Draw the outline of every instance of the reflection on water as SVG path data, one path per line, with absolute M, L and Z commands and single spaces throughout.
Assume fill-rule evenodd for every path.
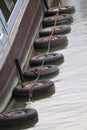
M 68 46 L 60 51 L 64 56 L 65 58 L 64 63 L 58 66 L 60 70 L 60 74 L 59 75 L 52 78 L 53 82 L 54 80 L 56 92 L 51 96 L 47 98 L 43 98 L 43 99 L 31 102 L 29 105 L 28 103 L 26 107 L 31 107 L 35 108 L 38 111 L 39 115 L 39 122 L 33 127 L 25 129 L 26 130 L 87 130 L 87 124 L 86 126 L 87 120 L 87 44 L 87 0 L 63 0 L 63 2 L 61 3 L 68 5 L 74 5 L 76 9 L 76 13 L 74 15 L 73 13 L 74 21 L 71 25 L 72 30 L 70 34 L 67 34 L 67 35 L 69 42 Z M 33 54 L 36 55 L 42 52 L 37 51 Z M 59 52 L 59 50 L 55 50 L 55 52 Z

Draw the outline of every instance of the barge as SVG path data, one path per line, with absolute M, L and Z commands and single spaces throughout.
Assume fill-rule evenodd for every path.
M 32 45 L 41 21 L 43 16 L 44 9 L 45 9 L 44 5 L 43 0 L 1 0 L 0 3 L 1 7 L 0 5 L 0 112 L 4 110 L 4 109 L 8 103 L 12 95 L 13 88 L 14 88 L 18 81 L 15 63 L 13 59 L 18 58 L 21 66 L 23 70 L 27 58 L 31 49 Z

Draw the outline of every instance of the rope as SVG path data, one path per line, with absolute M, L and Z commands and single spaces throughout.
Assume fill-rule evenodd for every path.
M 56 14 L 55 15 L 55 20 L 53 28 L 51 34 L 52 37 L 55 30 L 57 22 L 57 18 L 59 15 L 59 10 L 61 7 L 61 2 L 59 0 L 58 10 Z
M 45 57 L 46 57 L 50 50 L 50 40 L 49 40 L 47 52 L 45 53 L 44 58 L 42 62 L 41 67 L 43 67 L 45 61 Z M 32 98 L 33 94 L 33 87 L 34 87 L 33 85 L 29 91 L 29 101 L 28 99 L 29 103 L 31 98 Z M 37 78 L 33 81 L 36 82 L 39 80 L 41 71 L 39 71 Z
M 44 56 L 41 66 L 42 67 L 43 67 L 45 60 L 45 58 L 50 51 L 50 40 L 53 39 L 53 33 L 54 33 L 57 21 L 57 20 L 56 16 L 57 18 L 58 16 L 59 11 L 57 11 L 56 15 L 55 15 L 55 20 L 53 28 L 51 33 L 49 37 L 49 41 L 47 51 Z M 41 71 L 39 71 L 37 78 L 33 81 L 36 82 L 39 80 Z
M 51 33 L 49 37 L 48 46 L 47 51 L 44 56 L 42 63 L 40 67 L 43 67 L 45 60 L 46 57 L 50 51 L 50 49 L 51 45 L 50 47 L 51 39 L 53 39 L 53 35 L 56 27 L 57 22 L 57 18 L 59 14 L 59 10 L 58 10 L 55 16 L 55 20 L 53 28 Z M 29 102 L 30 100 L 33 95 L 33 89 L 31 89 L 35 86 L 32 86 L 29 92 Z M 40 79 L 40 75 L 41 71 L 39 71 L 39 72 L 36 79 L 33 81 L 36 82 Z M 60 8 L 60 7 L 59 6 L 59 8 Z

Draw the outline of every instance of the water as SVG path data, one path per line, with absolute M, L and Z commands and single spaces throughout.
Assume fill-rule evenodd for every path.
M 51 81 L 54 81 L 55 85 L 56 93 L 48 97 L 38 100 L 33 101 L 26 105 L 27 106 L 25 107 L 30 107 L 34 108 L 38 111 L 39 115 L 39 121 L 33 126 L 29 128 L 25 128 L 24 130 L 87 130 L 87 82 L 87 34 L 87 0 L 63 0 L 62 4 L 70 5 L 74 5 L 76 9 L 75 15 L 74 13 L 73 15 L 74 21 L 71 25 L 72 30 L 71 33 L 67 34 L 67 35 L 69 42 L 68 46 L 64 49 L 57 51 L 57 50 L 54 52 L 61 52 L 64 56 L 65 59 L 63 64 L 59 65 L 60 73 L 58 76 L 52 77 Z M 26 106 L 21 101 L 17 101 L 13 100 L 12 104 L 10 105 L 8 109 L 10 109 L 10 107 L 19 107 Z M 41 52 L 34 51 L 34 55 L 41 53 Z

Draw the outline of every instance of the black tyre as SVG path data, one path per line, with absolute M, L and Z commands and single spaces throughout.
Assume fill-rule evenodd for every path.
M 62 15 L 48 17 L 44 18 L 42 22 L 43 27 L 49 27 L 54 25 L 55 21 L 56 20 L 57 20 L 56 25 L 67 24 L 71 24 L 69 23 L 73 22 L 73 18 L 71 14 L 60 14 Z
M 13 96 L 18 97 L 30 97 L 31 95 L 29 94 L 32 94 L 32 97 L 36 97 L 41 95 L 45 95 L 46 94 L 54 91 L 55 90 L 54 83 L 51 81 L 44 81 L 41 80 L 37 81 L 33 81 L 26 83 L 22 85 L 18 85 L 18 86 L 14 88 L 13 92 Z
M 23 76 L 25 80 L 28 79 L 33 79 L 38 77 L 39 74 L 41 78 L 42 77 L 48 75 L 46 76 L 50 75 L 49 76 L 55 73 L 58 73 L 59 71 L 59 69 L 54 65 L 43 65 L 45 66 L 34 67 L 29 69 L 23 73 Z
M 58 8 L 58 7 L 51 8 L 45 11 L 44 16 L 47 17 L 51 16 L 56 15 L 57 11 L 59 10 L 59 14 L 70 14 L 75 12 L 75 7 L 73 6 L 63 6 L 59 9 Z
M 36 56 L 31 59 L 30 60 L 29 62 L 31 66 L 36 66 L 41 65 L 44 60 L 44 64 L 49 64 L 55 62 L 59 62 L 63 60 L 64 58 L 65 57 L 61 54 L 57 53 L 47 53 L 49 54 L 44 54 Z
M 44 28 L 41 30 L 40 29 L 39 36 L 42 37 L 47 36 L 51 35 L 51 34 L 54 29 L 53 35 L 60 35 L 68 33 L 71 31 L 71 27 L 67 25 L 60 25 L 58 26 L 54 27 L 56 28 L 52 27 Z
M 34 41 L 34 48 L 37 49 L 43 49 L 48 48 L 49 43 L 50 45 L 50 47 L 56 47 L 64 45 L 67 45 L 68 44 L 68 40 L 66 36 L 60 36 L 62 35 L 57 36 L 59 35 L 54 35 L 51 39 L 49 36 L 47 37 L 40 38 Z
M 30 109 L 24 108 L 18 108 L 20 109 L 16 109 L 6 112 L 0 114 L 0 126 L 5 126 L 3 127 L 10 126 L 21 125 L 25 123 L 34 121 L 34 120 L 38 119 L 38 115 L 36 110 L 34 109 L 28 108 Z

